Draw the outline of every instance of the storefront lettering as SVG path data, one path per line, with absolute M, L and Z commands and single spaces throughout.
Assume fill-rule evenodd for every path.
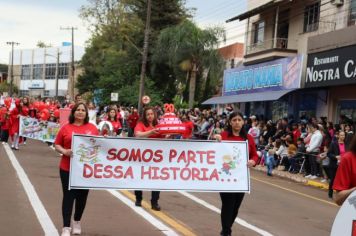
M 236 72 L 232 72 L 226 75 L 226 79 L 225 90 L 226 92 L 246 90 L 279 86 L 283 86 L 283 79 L 282 64 L 277 64 L 279 65 L 268 66 L 247 70 Z
M 324 81 L 329 80 L 333 80 L 340 79 L 340 75 L 339 68 L 336 68 L 335 71 L 333 69 L 319 70 L 321 71 L 315 70 L 314 72 L 314 67 L 308 67 L 307 70 L 307 77 L 306 82 L 308 83 Z
M 345 75 L 347 78 L 356 77 L 356 68 L 355 64 L 353 60 L 348 60 L 345 65 L 345 67 L 344 71 Z

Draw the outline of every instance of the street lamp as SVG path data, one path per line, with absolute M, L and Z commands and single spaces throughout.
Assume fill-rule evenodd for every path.
M 10 89 L 9 94 L 10 92 L 10 97 L 12 97 L 13 91 L 13 72 L 14 56 L 14 45 L 18 45 L 21 43 L 10 41 L 12 42 L 6 42 L 7 45 L 11 45 L 12 46 L 11 57 L 11 70 L 10 85 Z
M 56 65 L 55 78 L 56 82 L 55 87 L 55 100 L 58 100 L 58 85 L 59 69 L 59 62 L 61 51 L 60 53 L 58 49 L 57 54 L 56 56 L 55 56 L 51 54 L 45 54 L 45 56 L 51 56 L 56 58 Z

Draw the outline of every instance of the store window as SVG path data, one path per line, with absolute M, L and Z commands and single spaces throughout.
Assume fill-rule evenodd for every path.
M 279 101 L 273 101 L 272 104 L 272 120 L 275 121 L 276 121 L 283 118 L 288 116 L 288 102 L 286 101 L 281 100 Z
M 310 32 L 318 30 L 320 13 L 320 2 L 318 2 L 316 3 L 305 7 L 304 14 L 304 23 L 303 32 Z
M 305 93 L 301 93 L 299 99 L 300 99 L 299 106 L 299 118 L 302 119 L 314 117 L 316 116 L 317 104 L 317 98 L 318 100 L 317 94 L 313 94 L 312 92 L 311 94 Z
M 21 72 L 21 76 L 22 74 L 21 79 L 24 80 L 30 80 L 31 78 L 31 66 L 29 65 L 22 65 Z
M 348 119 L 354 121 L 356 121 L 356 100 L 343 100 L 338 103 L 337 110 L 337 117 L 336 119 L 338 123 L 339 121 L 341 116 L 345 116 Z

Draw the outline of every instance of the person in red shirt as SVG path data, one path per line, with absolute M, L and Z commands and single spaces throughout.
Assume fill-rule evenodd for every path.
M 297 124 L 295 123 L 293 123 L 292 128 L 293 138 L 293 142 L 296 146 L 297 144 L 298 137 L 299 139 L 301 136 L 301 131 L 299 129 Z
M 146 138 L 162 138 L 162 137 L 159 133 L 159 131 L 154 127 L 158 124 L 157 115 L 153 108 L 149 107 L 145 107 L 143 113 L 142 117 L 140 122 L 138 122 L 134 130 L 134 133 L 135 137 Z M 160 192 L 158 191 L 152 191 L 151 202 L 151 206 L 153 210 L 159 211 L 162 209 L 161 208 L 158 203 Z M 135 205 L 137 206 L 141 206 L 142 196 L 142 191 L 135 191 L 136 200 Z
M 129 137 L 133 137 L 134 133 L 135 132 L 133 132 L 139 119 L 139 117 L 137 109 L 133 109 L 132 113 L 129 116 L 127 122 L 128 120 L 129 127 L 129 131 L 128 135 Z
M 226 131 L 224 131 L 220 134 L 215 135 L 215 139 L 219 141 L 225 140 L 228 141 L 248 141 L 249 159 L 248 163 L 248 167 L 252 167 L 255 166 L 258 160 L 258 156 L 256 150 L 256 146 L 253 137 L 247 133 L 243 127 L 244 123 L 243 115 L 239 112 L 233 111 L 229 116 L 227 127 Z M 244 197 L 244 193 L 235 193 L 221 192 L 220 197 L 222 202 L 221 211 L 221 221 L 222 229 L 220 235 L 224 236 L 231 235 L 231 228 L 236 218 L 243 199 Z
M 341 160 L 338 167 L 335 179 L 333 184 L 333 188 L 336 192 L 334 201 L 339 205 L 342 205 L 343 203 L 352 192 L 356 190 L 356 136 L 353 136 L 349 146 L 349 152 L 344 153 L 341 157 Z
M 112 124 L 113 128 L 113 136 L 119 135 L 121 133 L 122 127 L 120 120 L 118 118 L 118 114 L 117 110 L 113 107 L 111 107 L 108 109 L 107 116 L 107 121 L 108 121 Z
M 189 116 L 185 114 L 185 115 L 182 116 L 182 121 L 185 127 L 185 131 L 183 135 L 182 134 L 183 139 L 191 139 L 193 134 L 194 127 L 194 123 L 190 120 Z
M 15 103 L 16 107 L 11 110 L 10 113 L 10 120 L 9 134 L 11 138 L 12 142 L 11 147 L 12 149 L 19 150 L 19 139 L 20 141 L 19 130 L 20 116 L 22 113 L 22 108 L 20 99 L 16 99 Z
M 3 143 L 7 143 L 8 142 L 9 132 L 10 123 L 9 118 L 10 113 L 6 107 L 2 107 L 0 111 L 0 115 L 1 133 L 1 140 Z
M 62 236 L 70 236 L 71 231 L 70 224 L 73 206 L 75 200 L 75 210 L 72 234 L 80 234 L 81 230 L 80 221 L 85 208 L 89 190 L 73 189 L 68 191 L 70 162 L 72 154 L 71 146 L 73 133 L 78 134 L 97 135 L 99 134 L 96 126 L 89 122 L 88 110 L 85 104 L 80 102 L 80 103 L 75 104 L 71 111 L 69 118 L 69 122 L 60 129 L 56 137 L 55 146 L 56 151 L 62 154 L 60 165 L 60 175 L 62 186 L 63 195 L 62 208 L 63 223 Z

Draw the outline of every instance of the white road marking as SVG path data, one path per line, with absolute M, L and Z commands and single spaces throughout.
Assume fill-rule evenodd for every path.
M 221 213 L 220 209 L 219 209 L 213 205 L 193 195 L 184 191 L 177 191 L 181 194 L 186 197 L 203 206 L 219 214 Z M 273 236 L 272 234 L 253 225 L 238 217 L 235 219 L 235 223 L 237 223 L 243 226 L 264 236 Z
M 157 219 L 150 214 L 142 208 L 140 207 L 136 207 L 132 201 L 117 191 L 113 190 L 106 190 L 121 201 L 129 207 L 138 214 L 143 217 L 143 218 L 154 226 L 164 234 L 168 236 L 178 236 L 178 235 L 174 230 L 167 226 Z
M 33 186 L 25 172 L 17 160 L 14 154 L 7 143 L 3 144 L 3 145 L 8 156 L 17 174 L 20 181 L 23 186 L 26 193 L 30 202 L 46 236 L 60 236 L 54 224 L 50 218 L 46 210 L 38 196 Z

